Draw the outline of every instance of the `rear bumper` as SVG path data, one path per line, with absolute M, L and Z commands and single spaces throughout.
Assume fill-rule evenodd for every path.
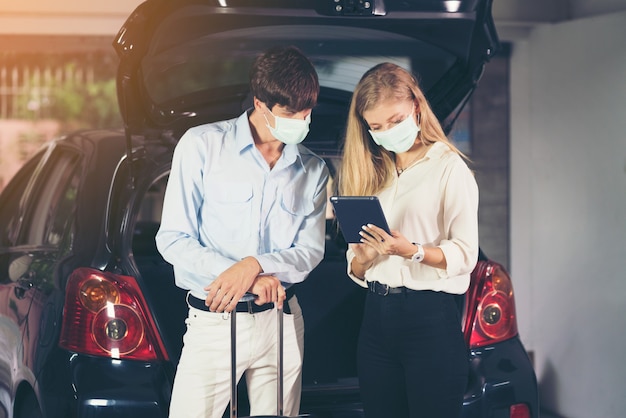
M 172 387 L 173 372 L 168 373 L 162 364 L 97 358 L 82 356 L 74 356 L 70 364 L 71 377 L 73 385 L 76 389 L 76 406 L 78 418 L 88 417 L 92 418 L 103 417 L 148 417 L 152 418 L 167 417 Z
M 98 418 L 102 417 L 167 418 L 174 374 L 173 366 L 168 363 L 149 363 L 99 358 L 75 354 L 66 353 L 65 368 L 60 360 L 56 365 L 58 373 L 54 373 L 56 387 L 40 388 L 49 395 L 55 394 L 54 401 L 45 405 L 46 417 Z M 539 404 L 536 377 L 527 354 L 518 337 L 498 344 L 470 351 L 469 382 L 464 401 L 462 418 L 508 418 L 511 405 L 523 403 L 527 405 L 533 418 L 539 418 Z M 311 387 L 305 388 L 302 400 L 302 411 L 335 418 L 357 418 L 363 416 L 356 381 L 346 385 L 338 385 L 333 388 Z
M 310 385 L 303 387 L 301 403 L 301 413 L 306 414 L 311 414 L 315 417 L 334 418 L 363 418 L 364 414 L 358 386 L 358 380 L 355 378 L 336 384 L 326 385 Z
M 65 352 L 63 361 L 59 358 L 55 365 L 56 373 L 48 373 L 49 378 L 41 381 L 40 388 L 43 402 L 44 416 L 48 418 L 98 418 L 102 417 L 127 418 L 166 418 L 168 414 L 174 372 L 172 366 L 167 363 L 156 363 L 100 358 Z
M 517 337 L 492 346 L 488 346 L 470 351 L 470 375 L 468 389 L 465 395 L 462 418 L 509 418 L 511 406 L 517 404 L 527 404 L 532 418 L 537 418 L 539 414 L 538 390 L 536 376 L 529 358 L 520 340 Z
M 512 405 L 527 404 L 531 418 L 539 418 L 538 391 L 536 377 L 529 358 L 518 337 L 497 344 L 470 351 L 470 366 L 468 387 L 464 399 L 462 418 L 510 418 L 510 409 Z M 358 393 L 358 382 L 354 381 L 349 388 L 336 385 L 332 388 L 324 387 L 317 388 L 311 387 L 305 388 L 302 399 L 302 411 L 330 418 L 360 418 L 364 416 Z

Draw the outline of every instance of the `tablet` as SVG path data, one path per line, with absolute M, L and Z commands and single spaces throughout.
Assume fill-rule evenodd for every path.
M 390 231 L 379 201 L 376 196 L 331 196 L 330 201 L 332 204 L 342 233 L 347 243 L 360 243 L 361 237 L 358 233 L 362 231 L 362 225 L 372 224 L 383 229 L 388 233 Z

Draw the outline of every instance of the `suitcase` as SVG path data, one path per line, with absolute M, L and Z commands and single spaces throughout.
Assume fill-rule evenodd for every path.
M 246 418 L 289 418 L 283 415 L 283 309 L 276 309 L 278 318 L 277 321 L 278 348 L 277 353 L 277 407 L 278 415 L 268 415 L 249 417 Z M 232 311 L 231 314 L 231 390 L 230 413 L 230 418 L 238 418 L 237 403 L 237 384 L 236 361 L 236 311 Z M 255 295 L 247 294 L 240 299 L 240 302 L 248 302 L 254 300 Z M 308 414 L 304 415 L 299 415 L 299 417 L 306 417 L 315 418 L 311 415 Z

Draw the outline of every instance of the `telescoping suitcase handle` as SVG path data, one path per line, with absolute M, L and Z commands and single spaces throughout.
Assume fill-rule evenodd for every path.
M 278 372 L 277 381 L 277 409 L 279 418 L 283 413 L 283 308 L 277 310 L 277 337 L 278 341 L 277 360 L 277 368 Z M 231 390 L 230 413 L 231 418 L 237 418 L 238 414 L 237 407 L 237 387 L 236 356 L 236 310 L 231 311 Z M 251 302 L 257 297 L 252 294 L 245 294 L 240 300 L 240 302 Z

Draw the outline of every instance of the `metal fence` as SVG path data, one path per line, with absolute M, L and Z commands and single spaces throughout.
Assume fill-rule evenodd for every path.
M 28 119 L 59 118 L 79 111 L 89 95 L 102 97 L 106 96 L 107 100 L 115 98 L 114 83 L 117 60 L 113 53 L 57 54 L 0 54 L 0 119 Z M 116 103 L 111 104 L 116 107 Z
M 84 68 L 73 65 L 67 65 L 54 67 L 50 66 L 43 67 L 37 66 L 12 66 L 2 65 L 0 69 L 0 118 L 5 119 L 38 118 L 36 119 L 51 117 L 51 105 L 58 90 L 66 88 L 66 86 L 93 83 L 94 79 L 94 71 L 93 67 Z

